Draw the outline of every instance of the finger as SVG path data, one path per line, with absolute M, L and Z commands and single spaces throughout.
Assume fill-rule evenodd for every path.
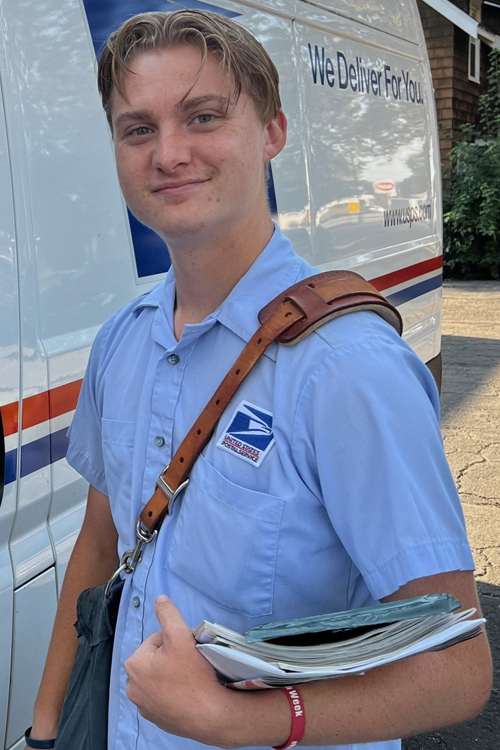
M 166 596 L 160 595 L 155 602 L 155 613 L 162 630 L 163 636 L 167 637 L 175 631 L 177 634 L 182 633 L 187 633 L 192 640 L 192 631 L 184 620 L 177 606 Z
M 148 637 L 131 655 L 124 663 L 125 671 L 129 675 L 136 663 L 144 663 L 144 658 L 149 658 L 155 654 L 162 645 L 163 647 L 164 641 L 163 632 L 159 631 Z
M 164 638 L 163 631 L 157 631 L 151 635 L 141 644 L 140 648 L 146 647 L 146 650 L 155 650 L 161 647 L 164 643 Z

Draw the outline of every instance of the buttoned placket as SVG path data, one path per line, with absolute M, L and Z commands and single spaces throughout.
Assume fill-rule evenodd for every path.
M 170 461 L 172 454 L 175 409 L 181 394 L 182 384 L 185 367 L 189 359 L 189 350 L 185 350 L 183 356 L 167 351 L 158 361 L 153 379 L 151 397 L 151 416 L 146 447 L 143 480 L 143 498 L 149 497 L 154 488 L 157 477 Z M 146 585 L 149 568 L 153 561 L 155 542 L 144 549 L 141 562 L 134 573 L 131 584 L 131 596 L 137 596 L 142 602 L 146 596 Z M 131 612 L 130 606 L 126 626 L 137 633 L 138 645 L 144 638 L 144 616 L 142 611 Z
M 182 385 L 186 368 L 189 364 L 189 359 L 199 337 L 217 322 L 213 318 L 197 325 L 189 326 L 181 341 L 163 351 L 157 362 L 150 388 L 151 394 L 148 400 L 151 410 L 151 417 L 146 441 L 142 496 L 145 504 L 152 493 L 158 476 L 171 460 L 173 450 L 176 407 L 182 395 Z M 122 664 L 130 653 L 139 647 L 149 633 L 145 633 L 146 608 L 153 608 L 154 602 L 148 600 L 148 584 L 151 568 L 155 561 L 156 542 L 144 547 L 141 560 L 131 578 L 128 592 L 120 660 Z M 117 740 L 122 732 L 128 735 L 128 741 L 123 737 L 125 746 L 130 746 L 132 737 L 129 718 L 131 710 L 135 712 L 135 736 L 132 743 L 135 747 L 139 737 L 139 716 L 126 697 L 126 679 L 124 673 L 121 677 L 120 704 L 119 713 L 123 720 L 119 722 Z M 170 534 L 169 523 L 172 519 L 168 517 L 163 521 L 162 534 Z M 162 343 L 168 343 L 161 330 Z

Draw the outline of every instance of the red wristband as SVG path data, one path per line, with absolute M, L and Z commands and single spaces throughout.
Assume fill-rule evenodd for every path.
M 288 750 L 299 744 L 303 737 L 305 730 L 305 711 L 303 702 L 299 692 L 296 686 L 288 686 L 281 688 L 286 695 L 291 709 L 291 717 L 292 721 L 290 735 L 286 742 L 279 746 L 275 746 L 272 750 Z

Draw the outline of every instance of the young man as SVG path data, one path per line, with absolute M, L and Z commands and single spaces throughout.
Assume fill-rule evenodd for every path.
M 327 323 L 295 347 L 272 347 L 238 392 L 192 473 L 190 484 L 124 588 L 116 634 L 110 692 L 109 749 L 225 747 L 281 746 L 290 734 L 290 709 L 283 691 L 236 692 L 220 685 L 212 668 L 196 650 L 191 631 L 203 618 L 241 630 L 262 622 L 337 610 L 441 591 L 453 593 L 465 607 L 478 605 L 460 506 L 442 450 L 434 385 L 426 368 L 386 323 L 373 313 L 361 312 Z M 286 121 L 280 105 L 276 68 L 258 42 L 234 22 L 203 12 L 183 11 L 170 14 L 152 13 L 130 19 L 111 39 L 99 65 L 100 90 L 112 130 L 121 187 L 132 212 L 167 241 L 173 265 L 164 282 L 115 315 L 97 336 L 72 429 L 68 460 L 91 483 L 86 518 L 67 573 L 47 665 L 35 709 L 32 738 L 54 737 L 76 644 L 72 626 L 78 592 L 108 579 L 122 551 L 134 546 L 136 519 L 153 491 L 157 477 L 256 328 L 258 311 L 282 290 L 313 273 L 271 220 L 266 199 L 266 165 L 285 145 Z M 303 744 L 384 750 L 399 748 L 399 737 L 468 719 L 481 710 L 489 694 L 492 673 L 485 635 L 442 652 L 423 655 L 358 676 L 304 685 L 300 688 L 307 718 Z M 223 439 L 235 419 L 248 428 L 260 422 L 267 435 L 255 461 L 244 460 Z

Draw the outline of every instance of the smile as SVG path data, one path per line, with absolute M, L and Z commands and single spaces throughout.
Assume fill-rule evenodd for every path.
M 165 195 L 186 192 L 199 186 L 209 181 L 207 178 L 202 180 L 189 180 L 172 183 L 165 183 L 153 188 L 152 192 Z

